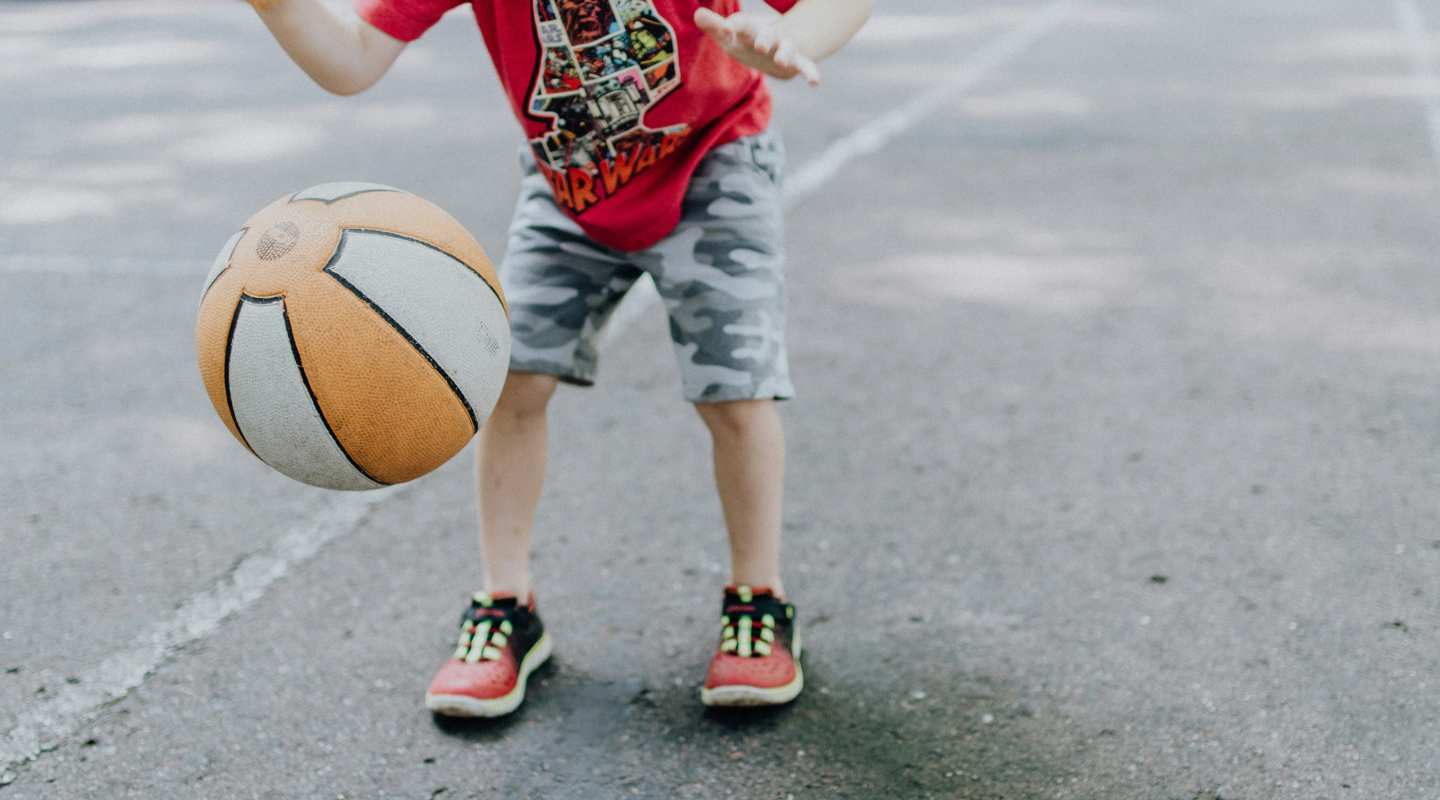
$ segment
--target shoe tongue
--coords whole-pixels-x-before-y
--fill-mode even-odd
[[[508,593],[495,593],[477,592],[472,597],[472,604],[485,608],[513,608],[517,605],[518,601],[515,595]]]
[[[735,604],[748,604],[758,601],[775,601],[772,590],[768,587],[754,587],[742,584],[736,585],[725,586],[724,601],[727,606]]]

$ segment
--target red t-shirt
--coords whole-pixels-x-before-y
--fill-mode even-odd
[[[698,161],[716,145],[764,130],[770,121],[770,97],[760,74],[731,58],[692,23],[695,10],[703,4],[725,16],[739,10],[736,0],[354,0],[361,17],[386,33],[407,43],[419,37],[449,9],[469,1],[509,99],[529,141],[537,165],[549,181],[557,202],[595,240],[623,250],[641,250],[661,240],[678,223],[684,194]],[[766,0],[780,11],[788,10],[798,0]]]

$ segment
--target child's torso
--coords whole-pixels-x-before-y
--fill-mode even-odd
[[[765,129],[769,116],[769,98],[759,74],[734,61],[692,23],[697,0],[476,0],[471,4],[503,86],[537,163],[548,179],[557,200],[595,238],[622,249],[637,249],[659,240],[674,223],[689,175],[705,152],[720,143]],[[703,4],[725,15],[738,10],[737,0],[721,0]]]

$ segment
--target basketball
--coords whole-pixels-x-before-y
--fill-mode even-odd
[[[295,480],[330,489],[364,490],[411,480],[437,468],[463,448],[493,410],[507,373],[510,345],[507,308],[495,270],[482,248],[459,223],[440,208],[406,191],[375,184],[332,182],[280,198],[256,214],[225,243],[206,278],[195,329],[199,369],[214,409],[236,439],[262,461]]]

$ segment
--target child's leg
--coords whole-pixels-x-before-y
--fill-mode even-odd
[[[784,597],[780,574],[780,537],[785,455],[783,429],[775,401],[766,399],[696,404],[696,408],[711,432],[715,479],[729,535],[732,569],[732,583],[771,587],[777,597]]]
[[[712,435],[716,484],[729,534],[733,584],[723,592],[719,639],[707,672],[700,699],[709,706],[771,705],[791,701],[804,689],[796,607],[783,600],[779,563],[785,452],[783,430],[775,401],[793,396],[784,337],[785,308],[782,203],[779,180],[782,149],[776,136],[764,134],[722,144],[707,153],[692,178],[683,203],[681,223],[662,243],[630,258],[653,277],[665,305],[686,399],[693,402]]]
[[[481,552],[484,564],[484,590],[491,593],[510,592],[523,601],[530,591],[529,554],[531,534],[546,471],[548,434],[546,408],[557,384],[556,376],[511,371],[493,413],[481,431],[477,454],[477,480],[480,503]]]

